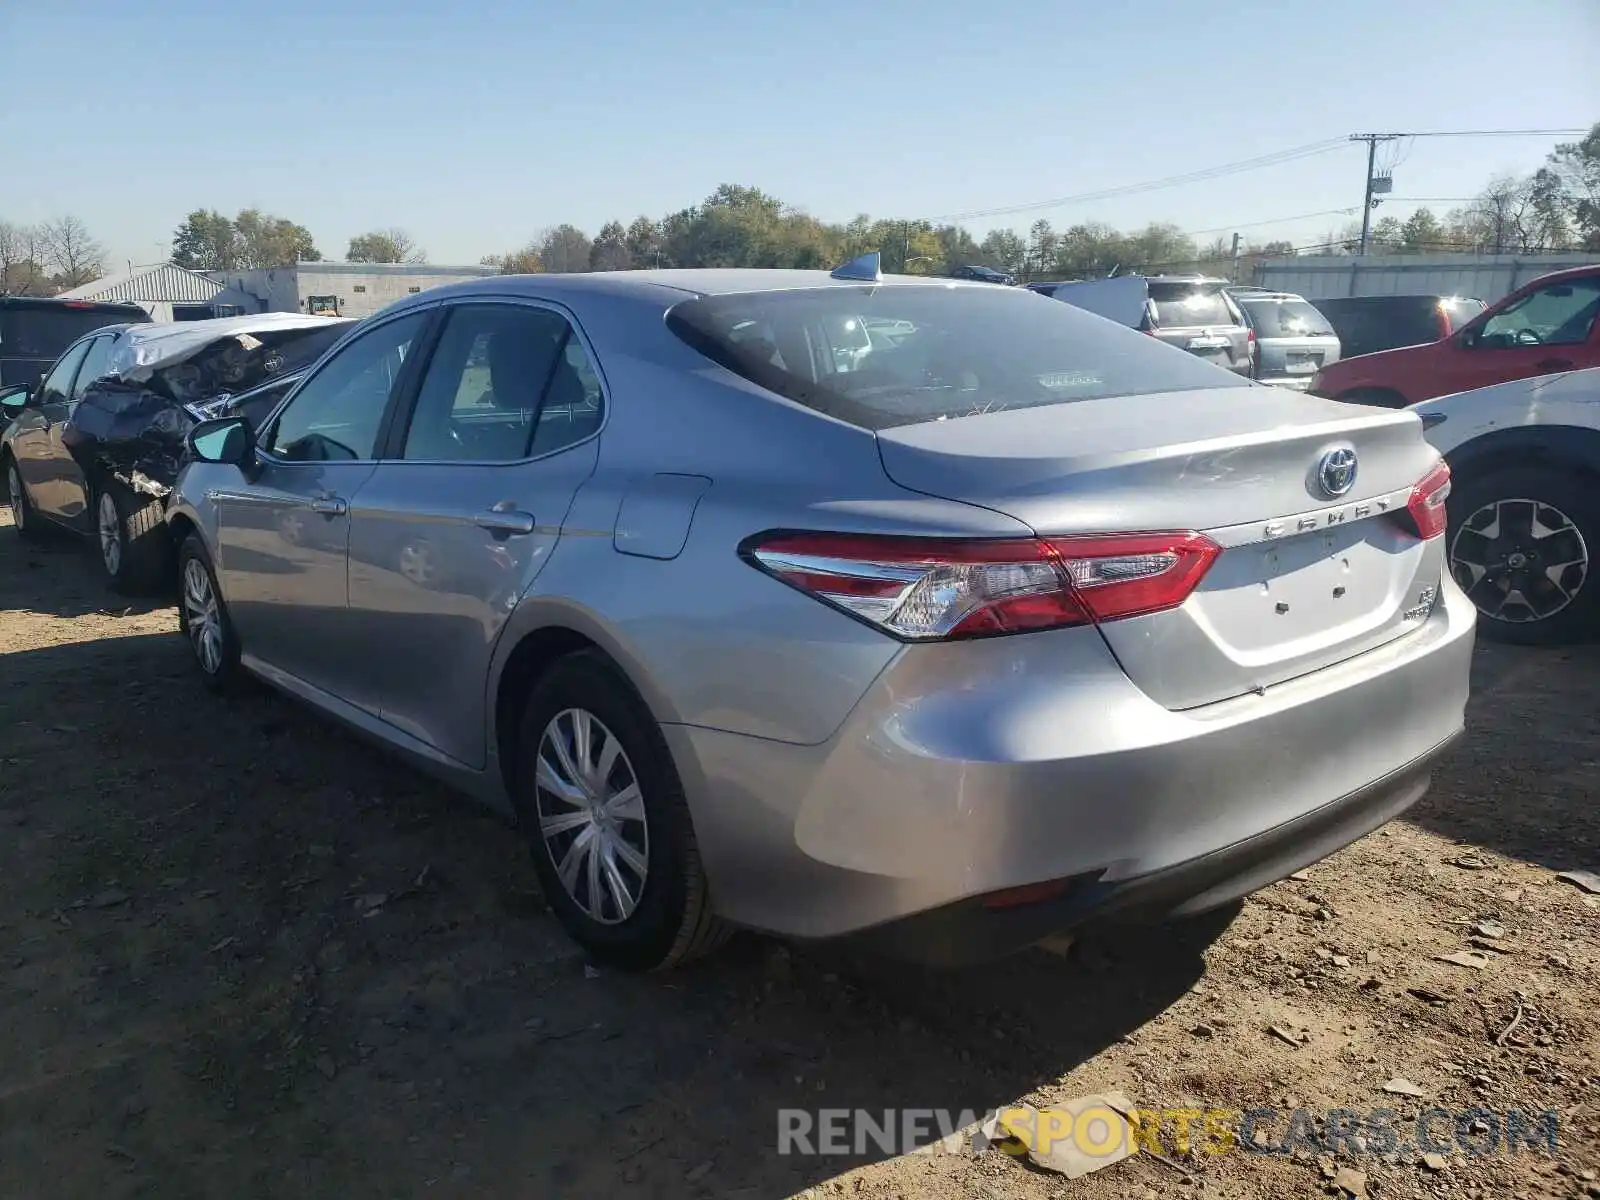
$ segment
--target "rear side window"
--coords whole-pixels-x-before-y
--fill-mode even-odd
[[[1123,395],[1238,386],[1238,376],[1067,304],[1046,300],[1023,289],[897,285],[852,287],[840,286],[700,298],[675,306],[667,315],[668,328],[687,344],[729,370],[789,400],[868,429],[879,429],[1013,408],[1030,408]]]
[[[1319,301],[1320,309],[1333,325],[1342,342],[1344,357],[1436,341],[1441,337],[1438,298],[1429,296],[1377,296]]]
[[[1317,308],[1303,299],[1247,299],[1241,301],[1259,338],[1331,336],[1334,328]]]
[[[1159,284],[1151,283],[1150,294],[1155,306],[1158,327],[1166,329],[1200,326],[1232,325],[1236,320],[1219,289],[1175,284]]]

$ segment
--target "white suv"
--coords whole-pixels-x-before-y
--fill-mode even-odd
[[[1600,635],[1600,575],[1593,560],[1600,554],[1600,367],[1516,380],[1418,403],[1412,407],[1422,419],[1430,442],[1448,459],[1452,472],[1447,549],[1452,574],[1480,610],[1479,630],[1493,639],[1524,644],[1559,644]]]

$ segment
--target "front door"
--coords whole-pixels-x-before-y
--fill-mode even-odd
[[[73,457],[62,438],[68,420],[90,385],[101,377],[117,338],[116,334],[106,334],[92,339],[75,377],[63,418],[51,424],[49,449],[56,492],[56,502],[60,519],[77,528],[88,531],[92,523],[88,482],[81,466]]]
[[[376,468],[377,451],[393,401],[399,396],[409,348],[417,344],[432,310],[410,312],[379,325],[350,342],[305,380],[258,438],[256,464],[206,490],[218,516],[219,580],[244,653],[269,672],[283,673],[376,713],[375,697],[362,676],[368,666],[351,649],[346,570],[351,505]]]
[[[388,453],[352,502],[349,563],[350,616],[370,644],[388,649],[378,659],[382,719],[460,763],[480,768],[486,760],[486,683],[491,656],[506,621],[553,551],[573,497],[595,467],[603,402],[600,381],[585,345],[562,312],[530,303],[474,301],[449,306],[408,420],[395,422]]]
[[[1449,394],[1516,379],[1599,365],[1600,355],[1595,344],[1600,306],[1600,275],[1539,285],[1457,337],[1440,360],[1442,377],[1432,389],[1434,395]]]
[[[29,407],[13,422],[12,450],[35,511],[59,521],[63,519],[63,499],[57,453],[65,453],[59,446],[59,433],[68,416],[74,379],[94,339],[87,338],[67,350],[36,389]]]

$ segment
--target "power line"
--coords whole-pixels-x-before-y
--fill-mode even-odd
[[[1144,182],[1044,200],[980,210],[943,214],[930,219],[956,221],[1015,214],[1132,195],[1274,166],[1329,152],[1345,144],[1345,139],[1335,138],[1290,148],[1253,158]]]
[[[1356,209],[1352,207],[1340,209],[1332,209],[1242,223],[1238,222],[1214,228],[1184,231],[1186,236],[1194,236],[1287,223],[1332,215],[1353,215]]]
[[[1385,136],[1410,138],[1427,137],[1534,137],[1573,136],[1587,133],[1584,129],[1569,128],[1565,129],[1477,130],[1410,132]]]

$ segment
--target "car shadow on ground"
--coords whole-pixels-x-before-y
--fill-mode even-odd
[[[33,612],[70,619],[90,615],[125,616],[142,614],[173,605],[176,598],[176,580],[145,595],[124,595],[111,590],[95,557],[98,550],[87,541],[54,530],[37,542],[24,542],[9,528],[9,514],[0,509],[0,609]]]
[[[779,1110],[943,1110],[953,1122],[1015,1100],[1134,1033],[1186,993],[1203,973],[1202,950],[1232,914],[1181,928],[1097,936],[1067,959],[1034,951],[984,969],[926,971],[743,935],[714,958],[661,976],[633,977],[591,970],[545,912],[518,836],[502,823],[294,703],[256,688],[225,701],[201,690],[177,634],[136,634],[4,654],[0,710],[0,1023],[0,1194],[25,1194],[50,1178],[58,1195],[240,1195],[787,1195],[886,1154],[871,1140],[834,1158],[778,1155]]]
[[[1600,690],[1600,646],[1589,645],[1555,649],[1515,647],[1479,640],[1473,667],[1473,693],[1468,705],[1467,734],[1436,771],[1433,789],[1407,816],[1412,822],[1458,842],[1558,870],[1581,869],[1600,870]]]

